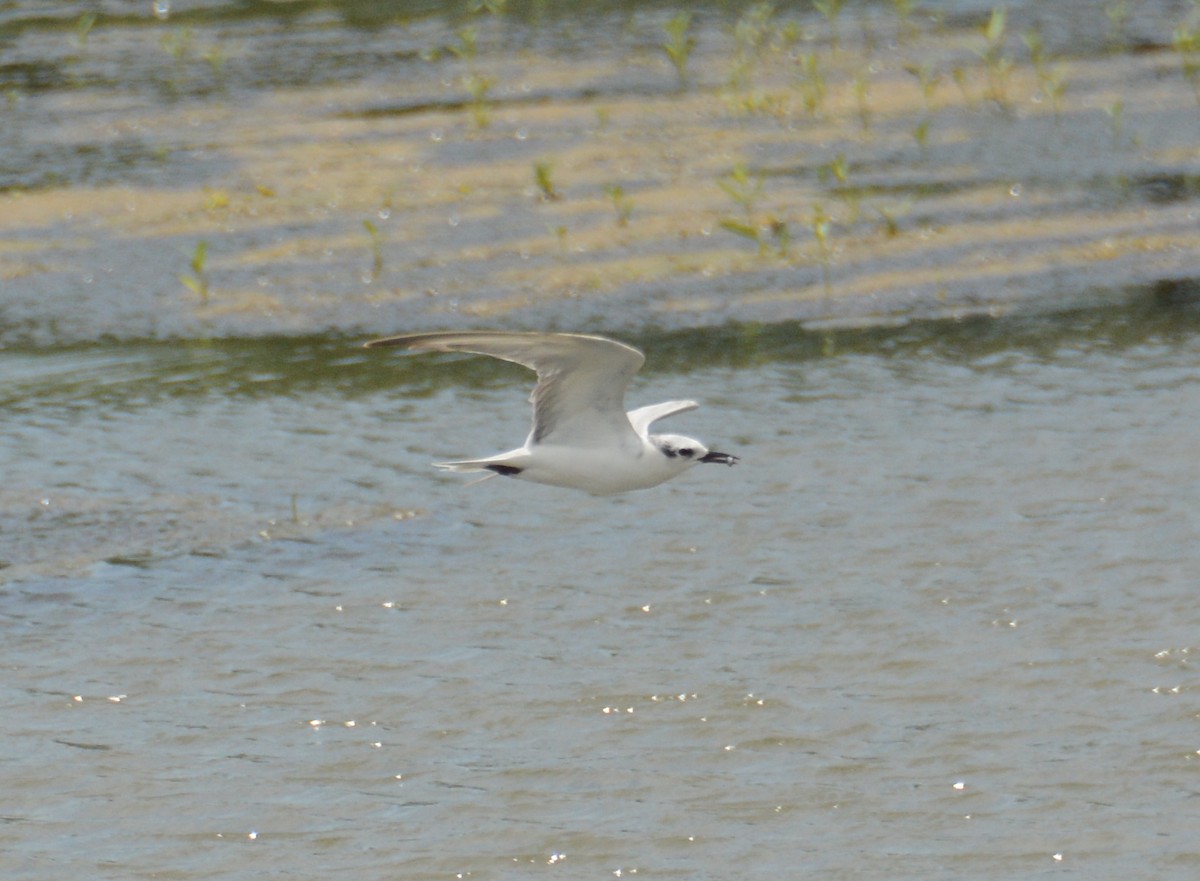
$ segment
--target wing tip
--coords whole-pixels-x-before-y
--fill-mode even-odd
[[[627,343],[596,334],[550,331],[469,331],[435,331],[404,334],[368,340],[361,345],[367,349],[393,347],[421,348],[445,351],[488,338],[508,340],[532,340],[539,337],[592,342],[620,348],[636,356],[643,363],[644,353]]]
[[[396,336],[374,339],[370,340],[362,344],[362,348],[368,349],[399,346],[405,345],[409,337],[405,336]]]

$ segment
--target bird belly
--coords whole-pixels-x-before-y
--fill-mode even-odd
[[[655,486],[679,473],[679,469],[665,468],[669,463],[661,456],[639,450],[631,451],[618,448],[589,448],[540,445],[531,450],[524,470],[516,478],[544,484],[578,489],[598,495],[610,495]]]

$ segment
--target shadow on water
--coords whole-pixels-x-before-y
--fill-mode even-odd
[[[0,351],[6,381],[0,403],[12,413],[43,407],[89,408],[99,403],[131,410],[168,398],[241,397],[299,397],[319,391],[352,398],[401,387],[408,396],[424,397],[450,386],[485,388],[524,380],[524,369],[474,357],[410,357],[362,350],[360,337],[320,336],[86,344],[51,348],[13,346]],[[1200,334],[1200,280],[1167,280],[1126,292],[1114,303],[1084,305],[1054,313],[916,321],[894,326],[813,328],[792,322],[774,324],[732,323],[719,327],[615,334],[648,352],[645,372],[682,372],[716,366],[737,369],[855,354],[891,357],[929,357],[964,364],[1005,351],[1021,350],[1049,358],[1066,349],[1101,347],[1120,350],[1149,343],[1166,344]]]

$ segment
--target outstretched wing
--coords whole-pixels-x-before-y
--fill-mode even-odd
[[[434,332],[404,335],[371,341],[365,347],[397,346],[417,350],[472,353],[486,355],[526,366],[536,372],[539,379],[530,398],[535,412],[530,442],[559,443],[580,446],[605,446],[632,441],[635,432],[624,410],[624,391],[644,361],[644,355],[633,347],[598,336],[558,333],[480,332]]]
[[[629,412],[627,416],[635,431],[643,437],[647,435],[651,424],[670,415],[695,409],[699,406],[697,402],[689,400],[682,401],[671,401],[642,407]]]

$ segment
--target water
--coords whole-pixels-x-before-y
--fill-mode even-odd
[[[174,3],[165,21],[143,4],[7,4],[0,24],[0,345],[353,334],[475,326],[641,329],[713,326],[729,321],[899,320],[1063,306],[1127,288],[1200,279],[1197,66],[1171,43],[1200,25],[1179,2],[1144,0],[1122,25],[1117,6],[1092,0],[1010,4],[1002,41],[986,47],[991,2],[932,3],[905,17],[894,4],[848,3],[836,28],[808,4],[784,6],[766,23],[736,2],[694,8],[688,76],[681,82],[663,50],[671,4],[606,4],[510,3],[502,14],[420,3],[235,3]],[[727,190],[740,167],[746,193]],[[538,168],[558,197],[544,199]]]
[[[739,4],[693,5],[696,48],[682,89],[661,47],[674,4],[511,3],[502,15],[430,3],[156,4],[17,3],[0,9],[0,692],[0,876],[7,879],[396,878],[963,879],[1196,877],[1198,718],[1195,689],[1200,340],[1195,85],[1171,35],[1195,21],[1177,2],[1074,3],[1008,3],[1007,34],[991,71],[981,51],[993,2],[929,3],[904,22],[889,4],[849,3],[836,31],[808,6],[782,9],[737,86]],[[666,424],[743,457],[738,468],[700,468],[656,490],[607,500],[499,479],[471,488],[428,462],[496,452],[525,436],[528,374],[486,359],[410,358],[358,348],[362,338],[411,330],[484,326],[605,330],[648,350],[630,405],[695,396],[704,406]],[[740,161],[764,188],[745,212],[720,187]],[[827,85],[820,107],[797,63],[811,54]],[[533,171],[544,162],[561,199],[541,199]],[[613,184],[633,202],[626,226],[613,213]],[[729,218],[757,226],[759,242],[728,232]],[[816,216],[829,217],[827,251],[813,239]],[[493,83],[483,103],[470,100],[480,75]],[[1026,40],[1038,35],[1049,55],[1037,64]],[[1048,93],[1065,69],[1062,106]]]
[[[657,490],[608,500],[498,479],[469,489],[427,467],[431,458],[488,452],[519,440],[526,427],[524,373],[490,371],[488,361],[378,357],[339,339],[220,344],[204,353],[156,345],[3,356],[26,381],[4,420],[3,558],[4,800],[0,863],[5,878],[475,877],[870,878],[1192,878],[1198,866],[1193,777],[1200,757],[1195,700],[1197,521],[1200,342],[1194,309],[1153,303],[1022,320],[817,335],[783,327],[644,336],[651,359],[630,403],[697,394],[705,406],[673,424],[743,456],[738,468],[699,468]]]

